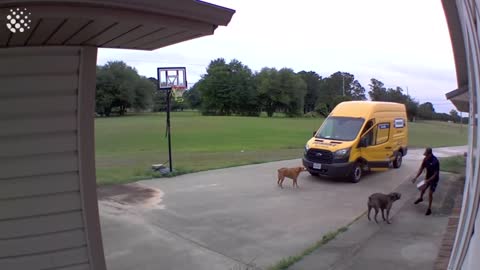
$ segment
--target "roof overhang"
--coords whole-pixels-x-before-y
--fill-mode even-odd
[[[226,26],[230,21],[235,11],[200,1],[190,0],[55,0],[48,1],[33,0],[6,0],[0,2],[0,48],[32,46],[91,46],[103,48],[115,48],[145,50],[152,50],[167,46],[184,41],[213,34],[217,26]],[[22,33],[11,33],[5,26],[7,21],[6,17],[12,8],[27,8],[31,15],[31,29]]]
[[[446,94],[447,99],[451,101],[460,112],[469,112],[468,85],[468,73],[465,43],[456,1],[446,0],[442,0],[442,3],[446,18],[451,40],[456,69],[457,83],[457,89]]]
[[[458,88],[460,88],[468,86],[468,78],[467,61],[465,48],[465,43],[462,29],[458,11],[456,4],[456,1],[446,0],[442,0],[444,10],[450,35],[455,62],[457,79]]]
[[[452,102],[457,109],[458,111],[465,112],[469,113],[469,94],[468,87],[463,87],[465,88],[460,88],[452,91],[446,94],[446,98]]]

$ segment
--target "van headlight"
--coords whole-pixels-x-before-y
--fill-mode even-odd
[[[341,149],[334,152],[334,159],[342,159],[348,157],[350,153],[350,149],[352,148],[344,148],[346,149]]]
[[[308,142],[305,146],[305,155],[306,155],[310,147],[309,148]]]

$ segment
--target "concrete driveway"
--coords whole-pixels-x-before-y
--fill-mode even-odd
[[[297,166],[301,164],[300,159],[202,172],[168,179],[155,179],[122,186],[99,188],[100,199],[99,203],[103,238],[108,270],[146,269],[194,269],[199,270],[234,269],[253,261],[257,266],[266,267],[285,257],[297,254],[322,238],[324,234],[346,225],[365,211],[367,197],[374,192],[390,192],[415,174],[422,158],[423,149],[409,151],[401,168],[369,174],[356,184],[313,177],[306,172],[299,177],[299,189],[293,189],[290,181],[286,179],[283,190],[276,186],[276,169],[285,166]],[[466,151],[466,147],[434,149],[434,154],[440,157],[461,154]]]

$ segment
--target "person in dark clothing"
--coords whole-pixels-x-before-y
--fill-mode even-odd
[[[433,155],[432,148],[429,147],[425,149],[424,155],[425,157],[418,172],[416,176],[412,181],[413,184],[426,168],[425,186],[421,191],[420,197],[413,204],[417,204],[423,201],[423,196],[426,190],[429,189],[429,205],[427,210],[426,215],[431,215],[431,209],[433,197],[433,193],[434,193],[439,182],[440,166],[439,160]]]

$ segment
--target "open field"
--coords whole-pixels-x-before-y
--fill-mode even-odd
[[[180,173],[271,161],[298,158],[302,156],[305,143],[324,120],[320,118],[291,118],[275,117],[270,119],[265,117],[232,117],[202,116],[195,112],[176,112],[171,115],[172,135],[173,165]],[[168,148],[165,133],[165,113],[159,113],[96,119],[96,148],[97,182],[102,184],[128,182],[152,177],[150,166],[156,163],[166,163],[168,159]],[[410,147],[422,147],[429,145],[433,147],[463,145],[467,144],[467,127],[456,124],[439,122],[419,122],[410,124]]]

